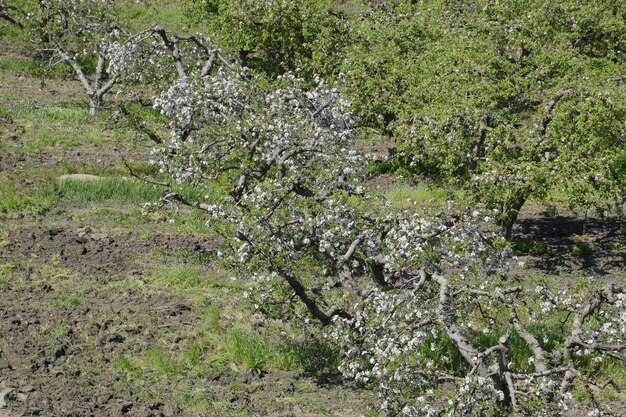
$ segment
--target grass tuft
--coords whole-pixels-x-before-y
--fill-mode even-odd
[[[292,371],[300,369],[315,371],[323,371],[336,370],[339,357],[330,348],[314,342],[305,343],[288,338],[281,340],[273,340],[248,331],[236,329],[230,329],[225,332],[220,339],[220,346],[230,359],[250,370],[259,370],[270,368]]]
[[[52,192],[42,187],[28,188],[19,189],[13,184],[7,183],[5,184],[0,184],[0,215],[13,215],[30,214],[39,215],[43,213],[53,206],[57,200],[57,196]]]
[[[79,305],[83,302],[78,298],[74,296],[66,295],[57,298],[51,301],[51,305],[54,307],[63,309],[72,307],[73,306]]]
[[[151,279],[152,283],[160,287],[171,288],[189,289],[196,288],[203,288],[210,287],[212,284],[207,278],[203,277],[199,268],[193,266],[181,265],[182,266],[170,267],[163,267],[159,268],[152,274]]]
[[[57,189],[63,202],[79,204],[109,202],[122,204],[127,203],[143,203],[158,200],[162,194],[162,190],[150,184],[134,180],[115,177],[111,177],[95,181],[85,181],[67,180],[62,182],[57,185]]]
[[[82,126],[86,124],[94,124],[94,119],[88,113],[88,109],[84,106],[74,105],[70,105],[63,103],[65,105],[42,107],[35,105],[27,105],[16,107],[0,107],[0,113],[8,116],[19,121],[36,121],[50,123],[60,123],[66,125]]]

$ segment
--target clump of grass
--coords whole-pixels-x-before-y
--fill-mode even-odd
[[[83,302],[77,297],[69,295],[65,295],[57,298],[51,301],[51,305],[54,307],[59,308],[69,308],[73,306],[79,305]]]
[[[12,264],[8,263],[4,264],[0,264],[0,284],[2,284],[6,282],[10,274],[13,270],[16,267]]]
[[[167,377],[171,377],[179,371],[179,367],[175,360],[169,359],[162,349],[152,349],[147,352],[143,358],[141,367],[146,368],[159,375]]]
[[[103,202],[126,203],[141,203],[158,200],[162,195],[165,188],[132,178],[111,176],[94,181],[65,180],[57,184],[57,190],[65,202],[76,203],[94,203]],[[223,201],[224,193],[222,188],[217,185],[209,185],[203,188],[193,188],[185,185],[172,187],[173,190],[191,201],[201,201],[211,203]],[[196,229],[199,223],[197,222],[190,227]]]
[[[24,188],[20,189],[15,185],[10,183],[0,184],[0,215],[4,214],[6,215],[33,214],[38,215],[43,213],[53,206],[57,201],[57,195],[44,187]]]
[[[571,250],[572,254],[576,256],[587,256],[592,255],[597,248],[597,246],[598,245],[581,242],[580,243],[576,243],[572,245]]]
[[[180,265],[182,266],[170,267],[166,267],[158,268],[151,276],[151,282],[159,287],[188,289],[208,287],[212,285],[207,278],[202,276],[200,269],[196,267],[187,265]]]
[[[141,384],[141,370],[137,367],[135,363],[132,359],[125,356],[123,356],[115,361],[115,367],[120,370],[126,373],[128,378],[133,381]]]
[[[238,329],[231,329],[224,332],[219,341],[219,348],[223,349],[230,359],[250,370],[259,370],[270,368],[292,371],[300,369],[320,371],[327,370],[335,370],[338,364],[338,356],[330,348],[314,342],[304,343],[286,337],[282,340],[273,340],[255,333]]]
[[[88,110],[85,106],[65,104],[61,106],[52,106],[44,107],[31,104],[27,105],[14,107],[0,107],[0,114],[5,114],[17,120],[26,121],[35,121],[48,123],[52,124],[57,123],[68,125],[81,126],[94,123],[94,119],[88,114]]]
[[[162,190],[150,184],[144,182],[122,178],[112,177],[94,181],[85,181],[67,180],[62,182],[57,185],[57,190],[63,202],[78,204],[93,203],[110,202],[122,204],[127,203],[144,203],[150,201],[154,201],[160,198],[162,194]]]
[[[626,250],[626,241],[613,241],[615,242],[610,242],[608,245],[609,248],[613,250]]]

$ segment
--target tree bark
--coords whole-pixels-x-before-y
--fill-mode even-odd
[[[91,96],[89,99],[89,114],[90,116],[94,116],[100,111],[102,104],[102,96],[97,95],[95,96]]]
[[[513,227],[517,220],[520,211],[527,199],[525,193],[518,192],[517,196],[510,200],[505,203],[504,206],[501,219],[499,223],[503,230],[504,231],[505,239],[510,241],[512,237],[512,231]]]

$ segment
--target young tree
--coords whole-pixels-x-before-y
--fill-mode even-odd
[[[28,14],[28,26],[32,39],[46,61],[51,65],[63,63],[71,68],[80,81],[88,97],[90,114],[94,115],[101,109],[104,96],[109,93],[119,80],[123,72],[130,64],[131,59],[143,35],[132,35],[121,26],[112,0],[39,0],[37,8]]]
[[[605,382],[593,366],[623,361],[626,310],[624,285],[589,286],[578,294],[551,290],[546,286],[524,286],[506,273],[511,254],[501,240],[484,226],[493,214],[477,206],[466,213],[450,207],[434,212],[419,209],[400,212],[389,209],[367,190],[364,158],[351,148],[357,120],[339,90],[319,80],[308,90],[296,74],[287,73],[270,86],[265,86],[245,71],[222,64],[210,76],[181,78],[155,99],[155,107],[168,118],[171,135],[155,148],[161,170],[177,182],[193,183],[200,188],[217,178],[230,184],[228,199],[221,204],[193,201],[173,191],[167,192],[161,204],[184,204],[210,213],[214,220],[208,223],[225,237],[225,256],[242,275],[257,281],[248,294],[262,311],[285,318],[316,319],[342,350],[345,360],[340,370],[346,375],[381,390],[381,409],[392,415],[501,415],[512,412],[527,415],[558,415],[574,401],[570,393],[574,387],[589,391],[589,411],[607,408],[595,401],[597,385]]]

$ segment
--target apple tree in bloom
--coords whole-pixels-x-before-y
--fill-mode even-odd
[[[136,42],[132,58],[128,62],[121,81],[126,89],[134,99],[143,102],[153,94],[157,94],[177,80],[183,81],[188,78],[203,78],[210,74],[220,65],[229,65],[229,59],[222,54],[211,40],[199,33],[191,35],[182,35],[166,29],[156,26],[143,31],[135,37]],[[126,124],[157,144],[162,144],[163,140],[157,132],[142,119],[141,115],[130,110],[127,102],[119,101],[114,118],[117,124],[123,120]]]
[[[157,141],[153,153],[161,171],[175,183],[191,184],[200,190],[217,180],[228,185],[228,197],[221,203],[193,200],[170,189],[155,207],[186,205],[207,212],[212,219],[206,224],[224,237],[223,256],[242,277],[254,281],[246,295],[265,314],[321,326],[328,340],[340,349],[343,359],[340,370],[345,375],[380,392],[380,410],[390,415],[427,416],[497,416],[510,414],[556,416],[573,407],[593,413],[610,413],[610,406],[596,401],[598,390],[613,381],[603,379],[603,367],[623,366],[626,331],[625,287],[614,284],[601,286],[591,280],[575,292],[525,283],[508,271],[512,258],[505,241],[493,230],[492,217],[498,213],[480,206],[460,210],[454,203],[438,209],[415,206],[410,210],[397,211],[368,189],[366,158],[354,150],[357,117],[338,89],[320,79],[306,88],[297,73],[288,72],[270,84],[225,61],[216,61],[210,72],[186,73],[154,98],[154,107],[166,117],[169,136]],[[576,405],[573,390],[584,390],[592,401]]]

